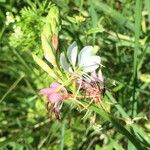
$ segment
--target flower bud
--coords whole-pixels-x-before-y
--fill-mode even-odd
[[[60,17],[59,19],[60,15],[59,12],[58,7],[54,6],[56,5],[51,5],[53,6],[49,9],[51,10],[49,11],[45,21],[45,25],[44,25],[42,34],[46,35],[45,36],[48,40],[48,41],[52,43],[53,47],[53,48],[57,49],[58,47],[58,34],[61,28],[60,23]],[[54,39],[56,40],[53,40]]]
[[[60,17],[59,19],[60,15],[59,12],[58,7],[57,7],[54,5],[52,5],[49,11],[45,21],[45,25],[43,27],[43,31],[41,36],[42,42],[42,47],[44,51],[44,55],[47,60],[54,66],[56,66],[56,51],[58,48],[58,34],[60,30],[61,26],[60,25]]]

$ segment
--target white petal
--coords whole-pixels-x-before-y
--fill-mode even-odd
[[[104,80],[101,70],[99,70],[98,73],[98,79],[102,82],[104,82]]]
[[[86,58],[92,55],[93,47],[91,46],[85,46],[80,52],[78,58],[78,63],[81,64],[83,63],[84,59],[88,59]]]
[[[84,67],[84,70],[82,71],[87,72],[91,72],[96,70],[99,66],[100,65],[94,65],[92,66],[88,67],[90,66]]]
[[[82,53],[86,53],[88,55],[92,55],[93,47],[91,46],[86,46],[81,50],[80,54],[82,55]]]
[[[73,42],[68,48],[67,51],[67,55],[69,60],[73,67],[75,67],[77,57],[78,47],[76,43],[77,42]]]
[[[96,70],[99,66],[101,62],[101,60],[99,56],[92,56],[88,57],[81,62],[83,63],[78,65],[81,67],[82,67],[84,72],[91,72]]]
[[[80,67],[91,66],[96,65],[100,65],[101,61],[100,57],[98,56],[89,56],[85,58],[84,57],[81,64],[79,64]]]
[[[63,56],[65,55],[61,53],[60,58],[60,63],[63,69],[69,72],[73,72],[70,66],[67,61],[65,56]]]

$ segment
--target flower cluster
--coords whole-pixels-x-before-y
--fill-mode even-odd
[[[101,98],[100,95],[105,93],[104,82],[102,74],[100,69],[101,61],[100,56],[97,56],[93,47],[91,46],[86,46],[78,53],[78,47],[76,42],[73,42],[68,48],[66,53],[63,52],[58,56],[59,52],[57,52],[58,48],[58,38],[59,32],[61,28],[60,23],[60,16],[58,8],[54,5],[52,5],[45,20],[45,23],[41,34],[42,48],[44,52],[44,56],[47,61],[51,64],[51,67],[49,66],[42,60],[35,55],[33,55],[33,58],[43,69],[45,71],[54,79],[54,81],[49,88],[45,88],[40,90],[40,94],[47,96],[48,106],[50,105],[50,115],[51,117],[53,112],[59,120],[59,114],[62,104],[65,99],[73,98],[73,99],[78,101],[78,94],[80,94],[79,96],[83,97],[83,95],[88,99],[95,102],[101,102]],[[57,66],[60,64],[62,66]],[[57,61],[60,60],[60,63]],[[56,57],[60,56],[60,58]]]
[[[68,74],[72,74],[76,79],[76,86],[81,93],[83,93],[86,98],[96,102],[101,102],[101,96],[100,98],[101,92],[104,96],[105,91],[104,84],[104,80],[100,68],[97,74],[96,72],[99,67],[101,63],[101,60],[99,56],[96,56],[93,51],[93,47],[91,46],[86,46],[78,53],[78,47],[75,41],[68,47],[67,52],[67,58],[64,53],[61,53],[60,58],[60,63],[63,70]],[[40,94],[44,94],[47,95],[48,104],[51,104],[50,116],[52,116],[52,112],[54,112],[57,119],[58,118],[59,120],[59,114],[62,104],[64,100],[69,98],[70,97],[68,93],[66,88],[59,83],[55,82],[51,84],[49,88],[43,89],[40,92]]]
[[[39,91],[41,92],[38,93],[42,94],[47,95],[48,105],[50,102],[51,106],[50,115],[52,118],[52,112],[54,112],[56,116],[57,119],[59,119],[59,112],[61,108],[62,104],[62,101],[68,97],[68,94],[66,88],[59,84],[60,83],[55,82],[51,84],[49,88],[45,88]]]
[[[90,98],[96,101],[101,101],[100,98],[100,92],[101,92],[105,93],[104,82],[104,80],[100,69],[97,75],[96,71],[99,67],[101,63],[101,59],[100,57],[95,55],[94,52],[94,50],[92,46],[86,46],[78,53],[78,47],[75,41],[68,47],[67,53],[67,57],[66,59],[65,55],[62,53],[60,57],[60,62],[64,70],[68,71],[69,73],[73,73],[78,79],[77,78],[78,87],[82,89],[87,93]],[[67,59],[68,57],[69,62],[67,62]]]
[[[90,74],[92,75],[88,77],[90,78],[83,78],[81,81],[81,89],[83,89],[84,93],[85,96],[89,96],[86,98],[90,98],[93,101],[97,102],[101,102],[101,96],[100,98],[101,92],[104,97],[105,93],[104,80],[102,76],[101,71],[98,72],[98,76],[95,71]]]

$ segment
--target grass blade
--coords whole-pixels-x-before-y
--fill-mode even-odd
[[[148,13],[148,18],[150,24],[150,0],[145,0],[145,6],[147,7]]]
[[[137,71],[138,53],[140,50],[140,44],[139,42],[141,30],[141,26],[142,10],[142,2],[141,0],[137,0],[136,2],[135,9],[135,42],[134,55],[133,70],[134,71],[133,74],[133,85],[134,87],[133,92],[132,107],[132,117],[134,118],[136,116],[137,112],[137,101],[135,97],[137,84]]]
[[[148,148],[143,147],[141,143],[137,138],[136,140],[136,137],[127,130],[117,119],[113,117],[109,114],[101,110],[101,109],[94,105],[90,105],[92,106],[88,106],[90,107],[88,108],[92,110],[101,116],[105,119],[113,124],[114,126],[119,132],[120,133],[124,135],[126,136],[124,137],[127,137],[137,149],[138,150],[145,150]]]
[[[150,141],[148,140],[149,138],[147,134],[145,134],[147,133],[143,131],[142,128],[137,125],[133,123],[129,125],[131,126],[130,127],[134,130],[135,134],[140,135],[139,139],[141,140],[142,137],[148,144],[150,144]],[[126,119],[130,120],[131,118],[129,116],[119,104],[116,104],[115,106],[119,112],[124,118],[125,119]],[[117,103],[117,102],[108,90],[107,92],[106,90],[106,94],[111,101],[113,103]],[[143,87],[144,88],[146,85],[143,86]]]
[[[97,23],[98,17],[96,12],[91,1],[91,0],[90,1],[91,6],[90,9],[90,13],[92,20],[92,28],[96,28],[97,27]],[[93,46],[95,43],[96,33],[93,33]]]
[[[64,148],[64,140],[65,128],[65,123],[63,121],[61,132],[61,141],[60,150],[63,150]]]
[[[11,86],[7,91],[2,97],[0,100],[0,104],[8,95],[9,94],[11,93],[14,88],[15,90],[15,88],[18,84],[24,77],[26,75],[22,74]]]
[[[102,11],[109,16],[113,18],[112,19],[118,23],[118,25],[123,26],[134,32],[134,24],[128,20],[126,19],[127,18],[115,10],[110,7],[106,4],[103,3],[98,0],[93,0],[93,2],[94,6],[97,10]]]

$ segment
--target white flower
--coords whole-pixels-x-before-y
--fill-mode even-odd
[[[13,26],[14,32],[15,33],[13,33],[16,38],[20,38],[23,34],[23,30],[22,32],[21,27],[15,25]]]
[[[6,12],[6,25],[10,25],[8,24],[13,23],[15,22],[15,19],[12,13],[10,12]]]
[[[85,46],[79,53],[79,55],[77,55],[78,53],[78,47],[76,43],[77,42],[73,42],[68,48],[67,51],[67,55],[68,61],[67,60],[64,54],[62,53],[60,57],[60,62],[62,66],[63,69],[71,73],[76,72],[76,70],[80,70],[86,73],[95,71],[99,66],[101,62],[101,61],[100,57],[95,55],[94,53],[93,55],[93,47],[91,46]],[[78,65],[77,63],[78,60]],[[69,61],[69,64],[68,62]]]

